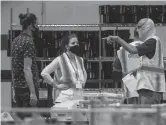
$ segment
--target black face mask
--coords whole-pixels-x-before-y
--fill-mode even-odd
[[[80,46],[79,45],[75,45],[75,46],[70,47],[70,51],[78,56],[79,56],[80,52]]]

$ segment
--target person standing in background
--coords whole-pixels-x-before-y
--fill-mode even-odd
[[[38,25],[38,21],[36,16],[32,13],[27,13],[29,14],[21,14],[19,15],[20,23],[22,26],[22,31],[19,36],[18,36],[13,40],[12,45],[12,68],[14,87],[15,94],[16,106],[20,108],[27,107],[36,107],[38,99],[39,77],[38,69],[36,61],[36,52],[34,43],[33,38],[38,37],[39,30]],[[18,113],[18,114],[22,119],[28,115],[29,117],[29,114],[22,113]]]
[[[107,39],[108,43],[117,42],[122,45],[123,48],[127,51],[132,54],[138,54],[140,57],[140,65],[137,67],[136,72],[136,78],[138,82],[136,89],[139,95],[139,103],[142,104],[160,104],[162,100],[162,94],[166,91],[166,87],[164,69],[163,52],[161,43],[160,39],[156,36],[156,29],[153,21],[149,18],[143,18],[137,24],[135,29],[138,35],[139,40],[143,42],[144,43],[137,46],[134,46],[130,44],[129,44],[118,36],[109,36],[103,39]]]

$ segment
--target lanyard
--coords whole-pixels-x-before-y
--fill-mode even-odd
[[[78,71],[76,71],[77,67],[77,62],[76,65],[76,70],[73,65],[73,64],[70,59],[67,53],[65,54],[67,55],[72,66],[75,72],[77,80],[78,80]]]

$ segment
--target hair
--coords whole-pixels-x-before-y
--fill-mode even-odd
[[[66,52],[67,51],[66,46],[67,45],[69,44],[70,39],[75,38],[76,37],[77,39],[77,37],[76,34],[69,34],[71,35],[67,35],[62,38],[61,45],[61,50],[62,52]]]
[[[20,25],[22,25],[22,28],[23,30],[27,28],[29,25],[34,24],[35,24],[37,19],[36,15],[32,13],[24,14],[21,13],[20,15],[19,13]]]

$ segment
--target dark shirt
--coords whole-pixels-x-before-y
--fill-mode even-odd
[[[156,39],[152,38],[151,38],[147,40],[143,43],[137,46],[136,47],[138,51],[138,55],[141,56],[142,56],[146,55],[149,59],[153,58],[154,54],[155,54],[156,46]]]
[[[24,58],[26,58],[28,57],[32,59],[32,64],[31,69],[33,77],[33,81],[36,87],[38,88],[39,84],[39,82],[38,84],[39,78],[38,69],[36,61],[36,53],[34,44],[33,39],[32,37],[27,34],[23,33],[20,34],[20,35],[13,40],[12,45],[12,67],[13,71],[14,87],[17,88],[27,88],[28,86],[25,78],[24,71]]]

